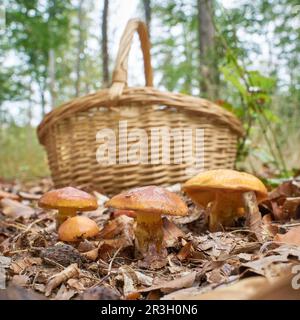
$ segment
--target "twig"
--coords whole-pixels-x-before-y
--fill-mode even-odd
[[[108,267],[108,271],[107,275],[103,277],[100,281],[93,285],[92,287],[98,286],[99,285],[105,281],[109,278],[112,272],[112,267],[114,260],[119,252],[122,248],[123,247],[119,247],[117,251],[114,254],[110,262]]]
[[[47,218],[43,217],[45,218],[41,218],[34,221],[30,224],[29,224],[25,230],[25,232],[30,231],[31,228],[36,224],[44,220],[49,219]]]
[[[21,249],[19,250],[9,251],[9,254],[14,254],[18,253],[25,252],[29,251],[31,249]]]
[[[36,281],[36,280],[40,273],[40,271],[39,269],[34,277],[33,281],[32,282],[31,287],[33,287],[33,289]]]
[[[298,223],[292,223],[282,224],[281,227],[286,228],[297,226],[299,226],[300,224],[300,222],[296,222]],[[276,225],[278,224],[272,223],[275,225]]]
[[[46,219],[47,218],[40,218],[42,219],[38,219],[34,221],[25,228],[22,232],[18,234],[14,237],[14,241],[16,241],[23,235],[29,232],[32,227],[36,224]],[[30,232],[37,234],[39,232],[33,231]]]
[[[25,225],[23,225],[19,223],[10,223],[3,221],[1,221],[1,224],[3,224],[9,227],[13,227],[17,229],[24,230],[26,229]]]
[[[50,296],[53,290],[59,286],[61,284],[67,280],[74,277],[78,277],[80,273],[80,271],[76,263],[69,265],[67,268],[51,277],[46,285],[45,292],[45,296]]]
[[[65,267],[57,262],[51,259],[44,257],[42,258],[47,262],[60,268],[63,270],[65,269]]]

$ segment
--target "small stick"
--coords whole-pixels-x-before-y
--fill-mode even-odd
[[[18,223],[10,223],[3,221],[1,221],[1,224],[5,225],[9,227],[13,227],[17,229],[24,230],[26,229],[26,226]]]
[[[14,237],[14,241],[16,241],[23,235],[29,232],[32,227],[36,224],[46,219],[47,218],[41,218],[39,219],[38,219],[34,221],[25,228],[22,232],[18,234]],[[35,231],[31,231],[32,233],[37,234],[39,233]]]
[[[108,269],[107,275],[105,276],[98,282],[93,285],[92,288],[99,285],[105,281],[109,278],[112,272],[112,268],[113,262],[119,252],[122,248],[123,247],[119,247],[117,251],[114,254],[109,264]]]
[[[44,257],[43,260],[44,258],[45,262],[49,262],[48,263],[58,267],[63,270],[65,269],[65,267],[57,262],[49,258]]]
[[[38,272],[35,274],[32,284],[31,285],[31,287],[33,287],[34,289],[35,283],[40,273],[40,271],[36,271]]]
[[[62,271],[56,274],[50,278],[46,286],[45,292],[45,296],[50,296],[53,290],[54,289],[58,287],[61,284],[71,278],[79,276],[80,272],[76,263],[75,263],[73,264],[72,264]]]

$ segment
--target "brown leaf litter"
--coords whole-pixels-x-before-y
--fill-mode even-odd
[[[99,209],[85,214],[96,222],[100,228],[100,233],[95,239],[83,240],[69,244],[59,242],[55,228],[54,212],[41,210],[37,206],[37,202],[41,195],[52,188],[52,184],[47,180],[23,185],[7,183],[0,185],[0,273],[6,275],[8,287],[0,298],[40,299],[44,298],[61,300],[78,299],[88,300],[141,299],[248,299],[269,297],[273,299],[285,297],[300,298],[300,293],[291,290],[286,275],[291,273],[291,267],[300,263],[300,230],[299,213],[300,185],[299,180],[295,179],[283,184],[271,192],[269,200],[260,205],[260,212],[251,196],[246,197],[246,211],[251,219],[223,231],[212,233],[207,231],[207,216],[204,210],[196,207],[190,200],[181,194],[189,207],[190,214],[186,217],[168,219],[163,217],[164,239],[167,249],[167,257],[163,267],[154,271],[141,266],[135,258],[134,217],[131,212],[114,212],[104,207],[108,197],[97,192],[92,192],[98,198]],[[282,293],[274,294],[274,288],[282,288]],[[180,193],[180,188],[176,185],[170,189]]]

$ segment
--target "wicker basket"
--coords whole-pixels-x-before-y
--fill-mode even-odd
[[[194,163],[174,163],[173,158],[180,150],[176,150],[177,144],[170,143],[171,164],[157,163],[111,164],[97,163],[96,154],[99,144],[96,140],[96,135],[99,130],[109,128],[118,131],[120,121],[127,121],[128,131],[134,128],[144,129],[150,134],[152,128],[170,127],[170,129],[177,128],[204,129],[204,169],[227,168],[233,168],[236,156],[237,140],[244,133],[240,122],[234,115],[213,103],[206,100],[185,95],[159,91],[153,87],[153,79],[150,55],[150,45],[145,24],[138,20],[134,19],[129,21],[121,40],[111,87],[68,102],[46,115],[38,128],[38,136],[41,143],[45,146],[54,183],[56,187],[71,185],[87,189],[102,190],[108,193],[115,193],[132,187],[152,184],[165,185],[184,182],[189,178],[189,169],[193,169]],[[128,57],[133,37],[136,30],[139,35],[144,61],[144,68],[146,83],[146,87],[126,87]],[[156,146],[160,159],[162,152],[162,147]],[[193,140],[190,151],[195,150],[195,141]],[[123,142],[119,141],[119,149]]]

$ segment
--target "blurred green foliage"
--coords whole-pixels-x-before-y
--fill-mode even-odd
[[[7,179],[17,178],[22,180],[26,180],[38,177],[44,177],[49,175],[49,172],[45,153],[42,146],[38,143],[35,129],[30,126],[19,126],[12,124],[0,129],[0,148],[1,152],[0,157],[0,176]]]
[[[84,95],[101,87],[100,21],[93,21],[96,0],[32,0],[4,0],[7,19],[5,33],[0,30],[0,128],[0,176],[25,178],[35,176],[47,175],[44,150],[38,144],[35,134],[35,127],[45,112],[51,110],[53,100],[56,105],[73,98],[76,94]],[[211,54],[211,59],[218,73],[216,81],[217,103],[236,114],[243,122],[247,135],[241,142],[239,150],[239,167],[249,170],[269,169],[279,176],[291,174],[293,168],[299,168],[300,148],[300,33],[299,20],[300,8],[298,0],[275,0],[239,1],[239,5],[224,9],[222,0],[211,0],[213,9],[211,13],[215,27],[215,46]],[[201,82],[205,76],[201,72],[201,60],[199,54],[199,42],[197,0],[151,0],[152,15],[151,30],[152,53],[156,84],[161,89],[211,98],[201,90]],[[108,24],[110,42],[114,39],[117,23],[115,19],[116,12],[111,7]],[[51,79],[50,53],[54,54],[54,79]],[[142,1],[137,0],[140,8],[139,14],[143,18]],[[99,34],[94,33],[95,22],[99,27]],[[118,3],[110,1],[108,5],[118,7]],[[80,13],[82,23],[77,22]],[[109,52],[113,51],[109,42]],[[13,60],[14,64],[5,63]]]

